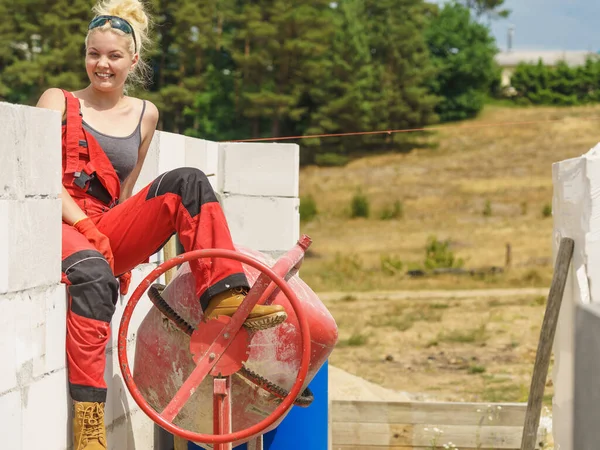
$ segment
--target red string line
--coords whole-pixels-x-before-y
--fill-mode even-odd
[[[269,138],[258,138],[239,140],[224,141],[222,142],[240,143],[272,141],[297,140],[301,139],[316,138],[341,137],[350,136],[368,135],[406,133],[454,129],[464,130],[468,129],[487,128],[511,126],[530,125],[564,121],[566,118],[559,119],[551,119],[531,121],[511,122],[491,122],[479,124],[451,126],[436,126],[420,128],[403,129],[395,130],[368,131],[362,132],[352,132],[328,134],[322,134],[298,136],[271,137]],[[596,120],[600,120],[600,116],[594,116],[587,118],[575,118],[578,120],[585,120],[589,121]]]

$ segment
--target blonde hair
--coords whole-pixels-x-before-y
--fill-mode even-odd
[[[96,16],[105,15],[111,15],[119,17],[126,20],[132,26],[137,45],[138,61],[134,69],[129,75],[128,80],[128,84],[137,84],[145,86],[150,78],[150,67],[145,61],[143,57],[150,43],[149,33],[149,29],[151,25],[151,19],[147,13],[143,3],[139,0],[100,0],[92,10]],[[122,36],[129,36],[129,35],[120,30],[112,28],[109,22],[102,26],[89,31],[86,37],[85,43],[87,48],[89,37],[92,32],[109,30]],[[130,36],[129,53],[133,56],[136,50],[133,37]]]

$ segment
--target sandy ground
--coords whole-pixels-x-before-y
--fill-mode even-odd
[[[507,290],[404,292],[347,294],[325,293],[319,295],[335,318],[340,332],[340,342],[331,357],[331,364],[359,377],[393,391],[406,392],[414,399],[446,401],[493,402],[526,401],[544,312],[547,291],[543,289]],[[545,405],[551,406],[552,384],[548,382],[545,398]]]

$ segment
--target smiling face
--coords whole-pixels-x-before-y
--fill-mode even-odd
[[[127,36],[122,36],[111,30],[98,30],[91,31],[87,41],[86,60],[86,71],[92,85],[97,90],[105,92],[113,91],[117,89],[122,89],[129,73],[134,68],[138,58],[137,54],[132,57],[130,52],[131,38]]]

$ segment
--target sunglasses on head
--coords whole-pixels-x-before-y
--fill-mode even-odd
[[[94,18],[90,23],[87,30],[91,30],[102,26],[108,22],[112,28],[120,30],[127,34],[131,34],[134,42],[134,53],[138,52],[137,51],[137,44],[133,28],[129,22],[122,18],[116,16],[108,15],[102,15]]]

